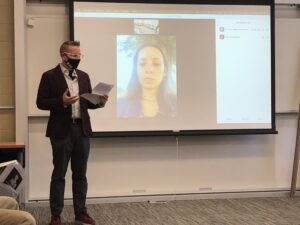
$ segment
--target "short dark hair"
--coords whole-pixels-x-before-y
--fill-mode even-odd
[[[63,52],[67,52],[66,51],[67,46],[80,46],[80,41],[65,41],[65,43],[64,41],[60,47],[60,54],[65,53]]]

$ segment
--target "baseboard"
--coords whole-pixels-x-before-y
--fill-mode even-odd
[[[290,190],[286,189],[277,189],[275,190],[255,190],[245,191],[223,192],[212,192],[190,193],[163,194],[147,195],[121,196],[116,196],[94,197],[87,197],[87,204],[92,204],[115,203],[141,202],[158,203],[165,203],[169,201],[189,200],[210,199],[240,198],[249,198],[272,197],[290,197]],[[49,205],[49,199],[43,199],[41,200],[30,200],[24,205],[33,206],[45,206]],[[72,205],[73,203],[72,198],[68,199],[65,199],[65,205]],[[300,196],[300,192],[299,195],[296,191],[295,197]]]

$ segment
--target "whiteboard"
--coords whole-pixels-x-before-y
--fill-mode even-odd
[[[275,49],[276,73],[275,79],[276,85],[276,112],[296,112],[298,111],[300,96],[300,28],[300,19],[276,19],[275,24],[275,41],[276,45]]]
[[[28,86],[28,116],[44,116],[49,115],[49,111],[43,111],[38,109],[36,105],[36,98],[39,84],[42,74],[46,71],[55,67],[61,60],[59,53],[60,44],[67,40],[68,40],[69,35],[68,16],[41,16],[27,15],[27,26],[26,30],[27,40],[26,38],[27,46],[27,64]]]

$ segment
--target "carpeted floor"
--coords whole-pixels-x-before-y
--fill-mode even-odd
[[[164,203],[158,203],[152,204],[147,202],[129,203],[109,203],[88,205],[88,213],[97,221],[97,225],[300,225],[300,197],[291,198],[287,197],[270,197],[268,198],[247,198],[225,199],[211,199],[171,201]],[[26,206],[25,210],[33,214],[39,225],[45,225],[49,223],[50,215],[50,211],[49,206],[37,207],[30,207]],[[64,225],[74,225],[74,216],[72,206],[68,205],[64,209],[62,216],[62,221]]]

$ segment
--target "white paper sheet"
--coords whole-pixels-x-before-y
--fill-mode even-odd
[[[109,84],[101,82],[99,83],[98,83],[92,91],[92,93],[85,93],[81,95],[80,96],[84,98],[94,104],[96,104],[95,105],[100,103],[100,96],[107,95],[108,95],[111,90],[112,89],[114,85],[113,84]]]

